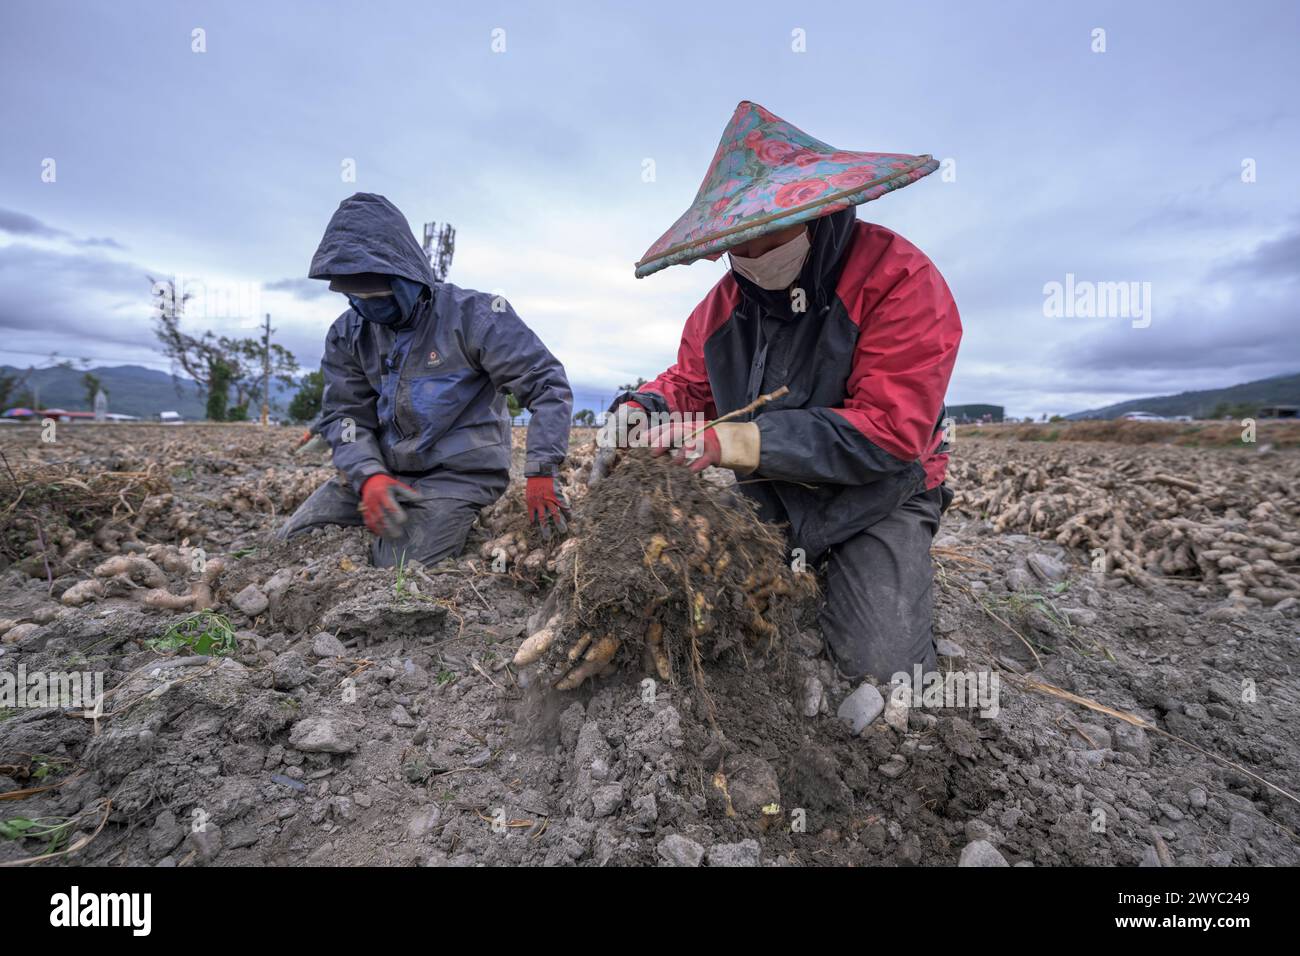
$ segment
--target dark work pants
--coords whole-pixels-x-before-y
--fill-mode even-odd
[[[883,684],[899,671],[911,674],[914,665],[920,663],[925,671],[935,670],[937,662],[932,631],[932,570],[930,546],[940,524],[944,492],[939,487],[912,496],[888,516],[857,535],[831,549],[825,568],[825,602],[820,613],[820,624],[828,650],[841,673],[850,678],[872,677]]]
[[[427,566],[461,553],[471,526],[480,509],[480,505],[454,498],[427,496],[418,501],[403,503],[407,518],[400,538],[390,539],[375,537],[371,550],[373,563],[379,567],[392,567],[405,560],[413,560]],[[332,525],[357,526],[364,523],[359,510],[360,496],[347,484],[336,477],[318,488],[295,512],[276,535],[283,540],[312,528]],[[420,492],[420,483],[417,479],[411,483]]]

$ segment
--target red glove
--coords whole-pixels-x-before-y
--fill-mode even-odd
[[[531,476],[526,479],[526,506],[530,522],[540,524],[543,540],[549,540],[550,528],[546,520],[548,516],[561,533],[567,531],[567,523],[564,516],[567,507],[557,494],[552,476]]]
[[[375,474],[366,479],[361,490],[361,509],[366,526],[374,534],[381,537],[397,537],[407,517],[399,502],[420,500],[419,492],[385,474]]]
[[[711,466],[719,465],[721,461],[721,446],[715,430],[711,428],[691,438],[699,428],[698,424],[673,421],[650,430],[646,439],[652,455],[659,456],[671,451],[673,463],[689,465],[691,471],[697,473]]]

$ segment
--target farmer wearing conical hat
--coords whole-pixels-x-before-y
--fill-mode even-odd
[[[478,511],[498,499],[508,486],[512,442],[504,392],[510,391],[530,412],[525,465],[527,512],[548,537],[550,523],[565,530],[564,503],[554,481],[567,452],[572,396],[563,366],[502,298],[437,281],[403,214],[382,195],[358,193],[344,200],[331,218],[308,273],[347,298],[350,307],[333,323],[325,340],[322,415],[313,428],[331,448],[340,477],[319,487],[278,532],[283,539],[324,525],[365,525],[375,536],[371,557],[377,566],[393,566],[409,559],[429,564],[460,553]]]
[[[952,493],[945,488],[944,398],[962,334],[958,311],[946,283],[930,260],[907,240],[883,227],[857,220],[854,207],[930,174],[939,164],[928,156],[837,151],[753,103],[742,102],[732,117],[693,205],[647,252],[635,269],[639,278],[673,265],[728,254],[731,267],[687,319],[676,363],[657,378],[616,400],[601,443],[610,447],[644,413],[678,413],[712,420],[786,386],[789,392],[732,421],[716,425],[684,448],[695,426],[674,420],[648,432],[649,445],[697,471],[712,465],[733,469],[765,519],[789,523],[791,545],[824,574],[825,604],[819,617],[827,649],[844,676],[889,680],[896,672],[936,666],[932,629],[930,544]],[[613,448],[603,446],[592,474],[595,484],[612,464]]]

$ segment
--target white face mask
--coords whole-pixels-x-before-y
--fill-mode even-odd
[[[761,288],[769,291],[785,289],[798,278],[810,248],[809,231],[805,228],[794,238],[757,257],[749,258],[728,253],[732,269]]]

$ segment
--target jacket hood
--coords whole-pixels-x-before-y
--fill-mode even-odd
[[[382,195],[358,193],[344,200],[333,215],[311,262],[309,278],[328,280],[331,276],[370,273],[399,276],[432,288],[435,282],[431,266],[402,213]]]

